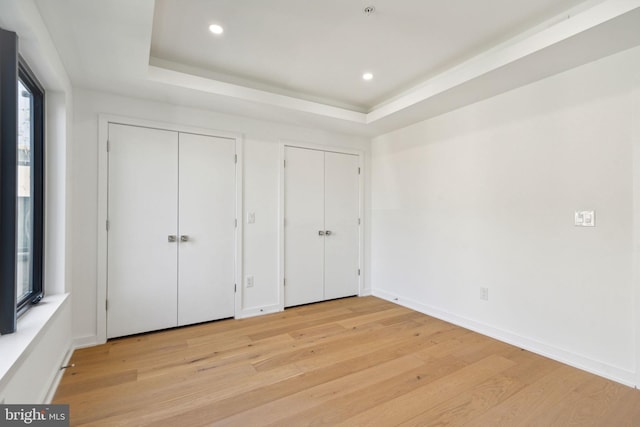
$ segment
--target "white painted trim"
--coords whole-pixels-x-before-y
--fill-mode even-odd
[[[56,374],[53,380],[50,385],[45,397],[44,403],[49,404],[52,402],[65,370],[61,367]],[[67,366],[72,356],[75,349],[73,347],[68,350],[63,359],[61,366]]]
[[[335,147],[288,140],[279,140],[279,170],[280,174],[279,179],[279,185],[278,241],[279,263],[279,275],[278,273],[280,287],[279,298],[279,305],[284,311],[285,297],[284,283],[285,253],[285,238],[284,234],[285,212],[285,168],[284,164],[285,158],[285,147],[291,147],[315,150],[325,152],[354,155],[358,157],[358,167],[360,168],[358,196],[359,215],[361,219],[361,223],[359,228],[358,247],[358,254],[360,273],[358,280],[358,296],[363,296],[370,291],[365,291],[364,284],[365,267],[364,262],[364,233],[366,220],[364,206],[364,183],[365,169],[364,160],[365,154],[363,150]]]
[[[358,296],[364,296],[365,292],[365,261],[364,257],[365,253],[365,248],[364,233],[366,223],[364,205],[364,192],[365,188],[364,184],[365,168],[364,159],[365,157],[363,152],[358,155],[358,165],[360,172],[358,177],[359,181],[358,205],[360,222],[358,231],[359,235],[359,248],[358,261],[360,273],[358,279]]]
[[[367,296],[371,296],[373,295],[371,289],[364,288],[359,296],[363,297]]]
[[[278,238],[278,304],[280,311],[284,310],[285,292],[284,280],[285,268],[284,270],[285,260],[284,242],[285,234],[284,220],[285,208],[285,169],[284,165],[285,157],[285,144],[281,142],[279,144],[279,158],[278,177],[279,181],[278,196],[278,231],[277,229]]]
[[[640,7],[640,0],[588,0],[507,41],[413,87],[372,107],[369,112],[361,112],[354,109],[336,107],[322,103],[229,83],[155,65],[149,65],[146,76],[148,80],[207,93],[320,116],[365,125],[371,124],[420,104],[443,102],[440,96],[484,76],[495,75],[511,67],[517,74],[517,64],[528,58],[541,57],[550,50],[563,50],[568,55],[572,55],[576,58],[568,65],[559,64],[553,65],[554,61],[547,59],[552,66],[542,67],[546,73],[533,73],[527,79],[530,83],[546,75],[564,71],[563,66],[574,67],[593,60],[586,49],[581,53],[572,52],[572,43],[579,38],[586,44],[591,35],[598,32],[601,25],[609,25],[614,28],[624,25],[625,15],[630,14]],[[624,39],[612,37],[602,55],[610,54],[625,48],[635,42],[635,38]],[[487,98],[497,93],[489,93],[482,96]],[[524,83],[514,83],[514,88]],[[451,99],[444,97],[444,103]]]
[[[91,347],[102,344],[98,339],[97,335],[87,335],[82,337],[74,338],[72,344],[74,349],[77,349]]]
[[[19,403],[26,396],[30,396],[33,403],[47,403],[55,392],[59,379],[59,367],[64,365],[65,358],[72,353],[71,324],[72,311],[70,293],[46,295],[39,304],[31,309],[18,320],[18,329],[15,333],[0,336],[0,395],[0,402],[9,399],[9,403]],[[31,378],[33,383],[25,384],[25,380],[29,381],[30,373],[35,367],[40,372],[38,378]]]
[[[637,84],[632,93],[632,127],[631,131],[632,139],[632,149],[633,159],[632,163],[633,201],[633,247],[632,255],[633,257],[633,273],[632,277],[634,300],[633,320],[635,328],[635,384],[636,388],[640,388],[640,219],[640,174],[640,79],[636,79]]]
[[[353,155],[364,156],[364,150],[345,148],[335,146],[325,145],[289,140],[282,139],[279,141],[282,147],[282,153],[284,156],[284,147],[288,146],[292,147],[309,149],[321,151],[326,152],[333,152],[343,154],[349,154]]]
[[[107,151],[108,129],[109,123],[150,128],[185,133],[195,134],[235,140],[236,153],[238,157],[238,161],[236,165],[236,216],[238,220],[238,226],[236,230],[235,255],[235,275],[234,282],[240,286],[243,269],[243,234],[242,230],[243,194],[244,183],[243,176],[243,135],[238,133],[149,120],[106,114],[99,114],[98,139],[98,228],[96,312],[96,333],[95,340],[88,336],[75,341],[81,346],[106,343],[107,337],[107,328],[105,303],[107,295],[107,235],[106,226],[108,207],[108,156]],[[234,306],[235,316],[239,313],[238,307],[241,302],[241,292],[236,292]]]
[[[547,23],[501,44],[410,89],[404,94],[375,106],[367,116],[367,124],[373,123],[385,117],[405,109],[413,105],[429,99],[481,76],[511,65],[527,57],[535,54],[555,45],[559,45],[574,37],[593,29],[604,23],[620,17],[640,7],[640,0],[630,0],[624,1],[608,0],[582,11],[578,5],[575,12],[565,12],[563,16],[569,15],[566,19],[551,24]]]
[[[283,108],[305,112],[362,124],[366,122],[367,115],[364,113],[289,96],[242,86],[156,66],[149,64],[147,76],[149,80],[205,92]]]
[[[635,387],[635,373],[615,366],[611,365],[534,340],[463,317],[454,314],[420,302],[384,291],[373,289],[372,294],[377,297],[470,330],[529,351],[591,373],[631,387]]]
[[[242,140],[242,134],[218,129],[212,129],[166,122],[158,121],[108,114],[99,114],[99,118],[100,122],[104,121],[110,123],[150,128],[185,133],[195,134],[229,139]]]
[[[252,307],[243,309],[236,317],[238,319],[253,317],[262,315],[275,313],[283,311],[283,310],[279,303],[278,304],[268,305],[260,307]]]
[[[18,320],[18,330],[14,333],[0,336],[0,353],[2,356],[0,359],[0,390],[3,390],[8,380],[14,375],[16,371],[27,358],[41,338],[58,318],[66,305],[70,303],[69,294],[57,294],[55,295],[48,295],[43,298],[39,305],[33,307]]]
[[[234,315],[237,319],[243,312],[242,306],[244,289],[243,285],[244,269],[243,255],[244,229],[244,209],[243,205],[244,197],[244,145],[242,137],[237,136],[235,146],[237,159],[236,168],[236,217],[237,225],[236,229],[235,256],[235,295],[234,293],[235,303]]]
[[[97,344],[105,343],[107,339],[107,318],[106,310],[107,286],[107,259],[108,255],[107,246],[108,242],[107,237],[106,225],[108,209],[108,158],[107,149],[109,116],[104,116],[100,115],[98,126],[98,201],[97,254],[96,313],[96,340]]]

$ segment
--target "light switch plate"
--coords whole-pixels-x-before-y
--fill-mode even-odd
[[[248,224],[252,224],[255,223],[255,212],[248,212],[247,215],[247,222]]]
[[[575,226],[586,227],[595,227],[595,211],[591,210],[592,211],[575,211],[575,223],[574,221]]]

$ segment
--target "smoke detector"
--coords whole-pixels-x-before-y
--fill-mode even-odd
[[[373,14],[375,11],[375,7],[373,6],[367,6],[363,9],[363,13],[368,16]]]

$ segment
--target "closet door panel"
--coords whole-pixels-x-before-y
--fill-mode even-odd
[[[230,317],[234,316],[235,226],[235,140],[192,134],[180,133],[179,164],[179,237],[178,324],[183,325]]]
[[[324,281],[325,299],[330,299],[349,296],[358,295],[359,237],[359,192],[358,157],[354,155],[326,152],[325,157],[325,226],[327,233],[325,240],[325,276]]]
[[[178,134],[174,132],[125,125],[109,124],[108,216],[110,227],[108,233],[107,334],[109,338],[177,326],[177,297],[176,292],[178,243],[169,241],[168,236],[177,234],[177,214]]]
[[[285,306],[292,306],[324,300],[324,236],[318,233],[324,230],[324,152],[306,149],[285,147],[285,172]]]

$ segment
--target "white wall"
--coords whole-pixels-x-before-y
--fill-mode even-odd
[[[67,277],[68,248],[67,237],[69,214],[67,195],[68,171],[68,143],[70,139],[69,130],[71,126],[71,96],[62,91],[47,91],[46,96],[46,145],[45,154],[46,158],[45,179],[45,234],[44,238],[46,247],[44,263],[45,267],[46,294],[59,294],[71,291],[71,284]]]
[[[241,215],[244,221],[244,274],[254,276],[254,287],[243,291],[243,309],[249,314],[270,311],[278,301],[278,240],[279,176],[280,171],[279,144],[283,140],[368,151],[369,141],[364,138],[330,133],[319,130],[284,125],[167,104],[147,101],[92,91],[74,90],[74,140],[72,150],[72,170],[73,180],[71,194],[74,217],[71,241],[73,249],[70,273],[74,284],[73,295],[73,335],[77,345],[90,345],[96,342],[97,231],[98,201],[98,114],[103,113],[186,126],[241,133],[244,137],[244,211],[256,213],[256,224],[246,224],[246,214]]]
[[[245,276],[250,275],[254,276],[254,287],[246,289],[246,283],[242,282],[242,307],[250,312],[255,312],[270,306],[277,306],[279,302],[279,295],[277,291],[279,257],[278,238],[279,178],[279,153],[277,145],[254,140],[247,140],[245,144],[244,159],[245,172],[244,181],[245,190],[244,205],[245,213],[255,213],[255,223],[248,224],[246,214],[241,218],[244,223],[244,244]]]
[[[0,27],[18,33],[20,52],[45,89],[46,114],[45,125],[45,232],[44,274],[45,298],[18,320],[16,333],[0,337],[0,402],[15,403],[43,403],[52,397],[50,393],[59,377],[60,367],[71,347],[71,305],[67,294],[72,288],[68,274],[69,251],[68,240],[70,213],[68,207],[69,159],[67,150],[70,138],[71,84],[46,27],[33,0],[0,0]]]
[[[635,295],[639,290],[636,274],[636,228],[638,188],[635,180],[639,163],[634,161],[639,143],[640,48],[636,48],[421,123],[375,138],[372,147],[372,252],[371,261],[373,293],[421,310],[628,384],[637,384],[636,314],[640,311]],[[575,210],[596,210],[596,228],[574,227]],[[480,286],[489,288],[489,301],[480,301]]]

